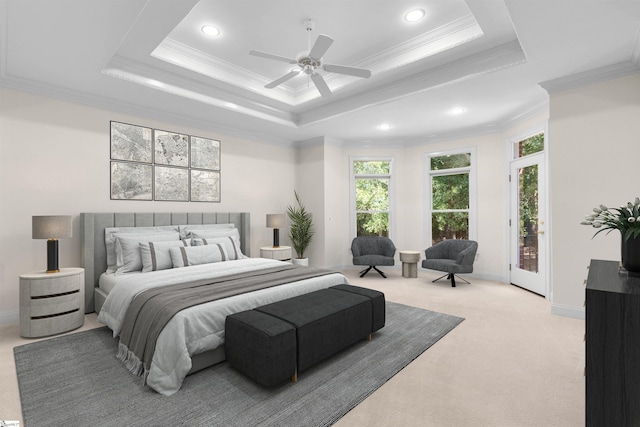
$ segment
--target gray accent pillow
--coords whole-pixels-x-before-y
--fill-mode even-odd
[[[146,242],[176,241],[180,242],[178,231],[167,233],[157,233],[144,235],[134,234],[116,235],[116,250],[117,266],[116,273],[124,273],[138,271],[142,271],[142,261],[139,243]]]
[[[107,260],[107,272],[112,273],[116,271],[117,267],[116,241],[117,235],[125,235],[134,234],[145,235],[159,233],[163,233],[179,231],[179,226],[175,225],[173,226],[139,227],[109,227],[105,228],[105,241]]]
[[[172,268],[173,264],[170,253],[170,248],[175,247],[183,247],[190,246],[186,240],[173,240],[175,241],[157,242],[140,242],[139,245],[142,262],[142,272],[149,272]]]
[[[202,246],[180,247],[173,247],[169,249],[173,267],[177,268],[182,267],[204,264],[220,262],[228,260],[228,255],[223,244],[212,244],[214,245]]]
[[[239,232],[236,228],[229,230],[224,230],[217,232],[200,232],[192,234],[192,246],[198,246],[223,242],[231,260],[247,258],[241,251]]]

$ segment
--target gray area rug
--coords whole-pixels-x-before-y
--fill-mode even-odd
[[[225,362],[187,377],[180,392],[168,397],[160,395],[141,384],[141,379],[130,374],[116,358],[117,344],[106,327],[20,346],[14,349],[24,421],[26,427],[55,426],[178,426],[327,426],[334,423],[460,323],[462,318],[394,303],[387,301],[386,326],[373,335],[372,341],[363,341],[301,374],[297,383],[288,383],[276,388],[263,388],[233,369]]]

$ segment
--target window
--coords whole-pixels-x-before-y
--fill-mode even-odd
[[[355,236],[380,236],[389,237],[390,231],[390,226],[392,166],[393,162],[391,158],[379,159],[351,159],[352,231]]]
[[[473,235],[474,213],[472,209],[475,183],[473,172],[473,149],[446,153],[434,153],[427,155],[428,181],[428,186],[430,190],[428,211],[429,215],[427,228],[430,233],[430,244],[432,245],[446,239],[469,239]]]
[[[544,150],[544,133],[540,133],[525,139],[518,141],[514,143],[514,159],[545,151]]]

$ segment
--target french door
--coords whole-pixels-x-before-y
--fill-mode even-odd
[[[546,273],[546,258],[547,242],[545,230],[546,207],[544,157],[543,152],[511,161],[510,173],[510,283],[547,297]]]

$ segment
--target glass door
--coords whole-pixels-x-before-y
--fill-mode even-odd
[[[511,244],[510,269],[510,283],[547,297],[545,255],[547,242],[545,234],[544,176],[544,155],[540,153],[512,161],[510,169],[510,190],[511,194],[510,235]]]

